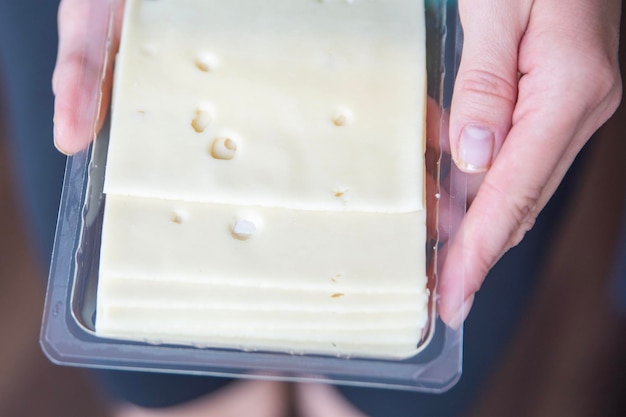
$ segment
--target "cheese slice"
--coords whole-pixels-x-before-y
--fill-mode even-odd
[[[407,291],[425,286],[425,215],[423,211],[405,214],[327,212],[183,202],[107,195],[99,272],[105,276],[188,281],[306,289],[335,288],[334,279],[348,288]],[[235,225],[247,222],[256,229],[248,239],[242,239],[234,233]]]
[[[157,1],[130,1],[117,65],[111,137],[105,187],[105,193],[205,202],[330,211],[407,212],[423,209],[423,129],[425,69],[423,1],[413,0],[358,0],[353,2],[306,0],[227,1],[217,0],[161,0]],[[236,148],[230,159],[215,157],[214,148],[227,140]]]
[[[103,222],[97,304],[96,334],[105,337],[215,347],[395,358],[408,357],[416,351],[428,321],[428,299],[425,252],[426,214],[423,203],[425,70],[424,12],[421,0],[235,0],[226,2],[214,0],[127,0],[123,37],[116,66],[111,132],[105,179],[106,202]]]

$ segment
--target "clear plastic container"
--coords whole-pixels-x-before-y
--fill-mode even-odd
[[[453,239],[465,209],[466,193],[464,177],[453,165],[442,141],[447,139],[444,117],[458,57],[457,37],[445,35],[458,33],[456,10],[444,0],[426,0],[427,88],[430,103],[427,110],[427,130],[426,174],[435,179],[426,188],[427,215],[429,227],[426,251],[429,294],[429,321],[412,356],[398,360],[339,355],[307,354],[151,343],[99,337],[95,332],[95,321],[101,235],[104,207],[106,203],[103,187],[109,136],[109,122],[105,124],[90,148],[68,158],[46,300],[40,341],[47,356],[56,364],[101,368],[297,381],[313,381],[442,393],[453,386],[461,375],[462,361],[462,329],[451,329],[438,318],[436,308],[438,271],[445,260],[437,249],[446,244],[438,230],[445,230],[445,240]]]

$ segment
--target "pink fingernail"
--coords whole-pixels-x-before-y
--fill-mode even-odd
[[[490,167],[492,160],[495,142],[495,135],[490,129],[479,126],[471,125],[467,125],[462,131],[460,138],[458,149],[460,168],[469,172],[481,172],[485,171]]]

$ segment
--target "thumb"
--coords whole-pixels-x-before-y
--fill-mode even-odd
[[[461,61],[455,85],[451,108],[450,123],[450,140],[452,156],[459,169],[468,172],[484,172],[490,167],[501,146],[511,126],[512,115],[517,99],[518,69],[518,54],[519,44],[527,24],[529,12],[528,1],[512,0],[459,0],[459,13],[464,33],[464,42]]]
[[[116,0],[100,0],[94,1],[72,0],[64,0],[59,4],[58,19],[59,41],[57,60],[52,81],[52,85],[55,96],[54,121],[54,136],[55,146],[64,154],[73,154],[86,148],[94,137],[101,123],[108,104],[113,57],[108,55],[118,46],[112,32],[114,28],[112,19],[114,6],[121,3]]]

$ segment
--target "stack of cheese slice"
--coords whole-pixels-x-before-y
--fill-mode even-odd
[[[415,351],[428,318],[425,257],[425,218],[423,178],[425,78],[424,13],[422,0],[158,0],[127,0],[122,42],[116,66],[112,121],[105,182],[106,200],[102,238],[95,332],[100,336],[202,346],[383,357],[407,357]]]

